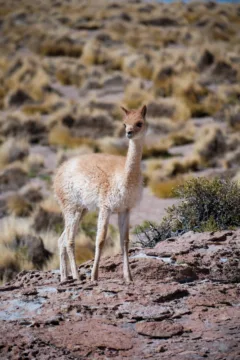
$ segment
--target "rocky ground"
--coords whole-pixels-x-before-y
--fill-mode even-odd
[[[206,2],[200,1],[167,3],[139,1],[123,1],[36,0],[0,0],[0,239],[0,282],[9,281],[18,271],[37,268],[58,269],[57,240],[63,228],[60,210],[53,197],[52,181],[56,168],[65,160],[73,156],[98,152],[122,155],[126,154],[128,143],[125,138],[120,107],[136,108],[146,104],[148,108],[147,117],[149,128],[144,148],[142,165],[145,185],[142,203],[133,213],[131,219],[132,229],[146,220],[160,223],[166,207],[174,202],[172,189],[182,184],[191,177],[218,175],[239,181],[240,150],[240,84],[240,8],[239,4]],[[96,219],[94,215],[82,228],[76,240],[78,263],[93,256]],[[21,239],[37,239],[41,248],[51,253],[47,262],[35,264],[32,249]],[[114,217],[111,224],[116,225]]]
[[[198,360],[207,358],[213,360],[240,359],[240,313],[239,300],[240,290],[239,286],[240,276],[239,262],[240,248],[240,230],[211,233],[195,234],[191,232],[177,238],[171,238],[157,244],[154,249],[133,248],[130,252],[130,261],[134,284],[126,285],[122,279],[122,264],[120,255],[103,259],[101,266],[99,283],[91,283],[89,279],[92,261],[83,264],[79,267],[80,281],[70,279],[63,283],[59,283],[59,273],[55,271],[23,271],[11,282],[0,288],[0,359],[7,359],[134,359],[165,359]]]

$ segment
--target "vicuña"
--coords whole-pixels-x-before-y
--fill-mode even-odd
[[[144,138],[147,130],[147,124],[145,119],[147,109],[144,105],[141,109],[135,110],[128,110],[122,107],[124,114],[123,123],[125,127],[126,135],[129,140],[128,152],[126,157],[103,154],[97,154],[83,155],[72,158],[64,163],[57,171],[54,182],[54,190],[62,211],[65,223],[65,228],[58,241],[60,254],[60,264],[61,282],[67,279],[67,254],[69,259],[72,275],[74,279],[78,279],[78,272],[75,259],[75,248],[74,239],[78,228],[79,222],[87,211],[93,210],[97,208],[99,211],[94,262],[91,277],[92,280],[98,280],[98,271],[101,254],[107,232],[110,215],[113,213],[118,213],[118,221],[120,236],[121,247],[123,255],[123,271],[125,282],[133,281],[130,271],[128,254],[129,238],[129,217],[131,209],[140,201],[142,192],[143,184],[141,172],[141,162]]]

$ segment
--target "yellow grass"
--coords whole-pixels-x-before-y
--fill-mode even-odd
[[[80,146],[83,145],[94,146],[94,140],[93,140],[86,138],[81,138],[72,136],[69,129],[59,124],[51,129],[49,133],[49,143],[53,145],[57,145],[71,148],[75,148]]]
[[[4,168],[5,166],[18,160],[22,157],[24,158],[28,154],[29,146],[28,142],[24,139],[9,138],[1,145],[0,150],[0,169]]]
[[[154,195],[160,198],[171,198],[175,197],[174,190],[179,186],[183,184],[186,180],[186,179],[182,177],[178,177],[174,179],[170,179],[163,181],[158,182],[154,180],[149,182],[149,186]]]
[[[31,204],[24,199],[24,197],[18,194],[16,194],[9,197],[8,196],[7,203],[7,207],[9,214],[22,217],[29,216],[32,210],[32,208]]]
[[[121,141],[121,140],[109,137],[105,137],[103,138],[98,140],[97,142],[97,146],[100,152],[106,153],[114,155],[120,155],[125,156],[127,152],[127,143]]]
[[[179,174],[183,174],[194,171],[197,171],[201,163],[200,157],[197,155],[191,155],[193,156],[188,156],[182,159],[178,159],[178,158],[171,159],[164,164],[163,171],[164,175],[168,177],[172,177],[177,175]]]
[[[0,236],[0,244],[7,246],[11,244],[12,240],[16,238],[16,236],[18,236],[30,234],[34,234],[34,231],[31,229],[32,221],[30,218],[20,218],[13,216],[8,216],[0,220],[0,225],[1,229]]]
[[[133,80],[130,85],[127,86],[124,94],[123,103],[127,108],[131,109],[135,109],[146,103],[147,104],[151,99],[151,94],[147,91],[141,88],[141,82],[138,80]]]

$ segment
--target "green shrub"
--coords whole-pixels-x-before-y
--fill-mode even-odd
[[[209,179],[205,178],[196,178],[188,181],[177,188],[176,192],[178,197],[183,198],[180,203],[167,208],[167,214],[163,219],[161,223],[158,227],[152,225],[144,229],[142,237],[149,238],[148,245],[153,247],[156,243],[169,237],[181,235],[189,231],[199,232],[208,231],[218,231],[240,227],[240,188],[237,183],[229,179],[225,180],[218,178]]]
[[[140,245],[142,247],[149,247],[151,248],[155,246],[158,238],[161,234],[158,229],[157,225],[153,222],[145,221],[140,225],[136,226],[133,231],[133,234],[135,234],[137,238],[134,242],[135,247],[136,246]]]

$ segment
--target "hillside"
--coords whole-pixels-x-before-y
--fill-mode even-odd
[[[56,168],[65,160],[73,156],[98,152],[125,155],[128,144],[124,134],[120,104],[132,109],[147,104],[149,129],[144,147],[142,164],[145,186],[142,204],[133,213],[131,222],[132,230],[146,219],[159,223],[164,215],[164,208],[176,201],[172,190],[189,179],[200,176],[230,178],[239,181],[240,109],[240,48],[239,44],[240,28],[240,4],[195,1],[191,3],[167,3],[136,1],[55,1],[8,0],[0,2],[0,191],[0,282],[6,282],[22,269],[55,269],[59,267],[57,251],[57,240],[63,228],[61,214],[52,192],[52,180]],[[93,257],[96,221],[96,214],[92,214],[83,225],[76,241],[78,264]],[[29,241],[34,238],[47,257],[36,263]],[[109,244],[114,244],[108,253],[117,253],[116,232],[112,229],[109,238]],[[112,224],[117,225],[114,218]]]

